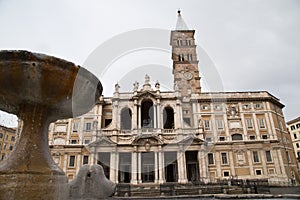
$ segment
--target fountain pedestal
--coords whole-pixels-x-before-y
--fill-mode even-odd
[[[48,140],[48,132],[49,124],[59,119],[74,117],[85,113],[92,109],[102,92],[102,87],[100,82],[96,77],[86,70],[69,62],[56,58],[40,54],[36,54],[24,51],[0,51],[0,109],[10,113],[16,114],[19,118],[23,120],[23,129],[13,151],[8,158],[0,162],[0,199],[20,199],[24,200],[39,199],[68,199],[68,191],[67,178],[64,173],[54,162],[49,151]]]

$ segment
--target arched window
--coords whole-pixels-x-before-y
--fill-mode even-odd
[[[241,140],[243,140],[243,136],[240,134],[233,134],[232,137],[232,141]]]
[[[128,108],[123,108],[121,112],[121,129],[126,130],[131,130],[132,124],[132,111]]]
[[[174,129],[174,112],[173,108],[169,107],[165,107],[167,108],[164,108],[163,113],[163,128],[166,129]]]
[[[141,120],[142,128],[153,128],[154,126],[154,115],[153,102],[150,100],[144,100],[141,105]]]

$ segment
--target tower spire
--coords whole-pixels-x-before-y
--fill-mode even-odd
[[[177,21],[176,25],[175,30],[189,30],[181,15],[181,11],[180,9],[177,11],[178,15]]]

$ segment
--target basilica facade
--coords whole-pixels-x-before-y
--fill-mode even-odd
[[[120,86],[116,84],[112,97],[101,97],[93,109],[88,113],[80,117],[70,119],[60,120],[50,125],[49,132],[49,145],[54,160],[63,170],[71,181],[83,164],[101,164],[108,179],[116,183],[145,184],[159,184],[173,182],[184,184],[198,181],[206,183],[224,179],[268,179],[269,183],[275,185],[287,185],[299,180],[296,158],[294,154],[290,136],[286,128],[282,110],[284,106],[279,99],[265,91],[257,92],[219,92],[209,93],[201,91],[199,70],[194,35],[196,31],[186,28],[179,12],[176,29],[171,32],[170,43],[172,50],[174,85],[174,91],[161,91],[159,81],[151,85],[150,77],[146,74],[144,83],[133,83],[133,91],[123,92],[118,91]]]

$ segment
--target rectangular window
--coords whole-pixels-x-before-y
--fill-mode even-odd
[[[84,144],[89,144],[90,142],[90,140],[86,139],[85,141],[84,139]]]
[[[206,137],[206,141],[209,142],[213,141],[212,140],[212,138],[208,137]]]
[[[15,137],[13,135],[11,138],[11,141],[15,141]]]
[[[74,122],[73,125],[73,132],[77,132],[78,130],[78,122]]]
[[[0,133],[0,138],[3,138],[3,133]]]
[[[11,145],[10,144],[9,150],[12,151],[13,150],[13,146]]]
[[[214,165],[214,160],[213,153],[208,153],[208,164],[210,165]]]
[[[177,40],[177,42],[178,46],[182,46],[182,40]]]
[[[297,129],[300,128],[300,124],[298,124],[300,123],[296,124],[296,127]]]
[[[255,109],[262,109],[263,108],[262,104],[258,103],[254,105]]]
[[[83,161],[83,165],[85,164],[89,164],[88,163],[89,156],[85,155],[84,154]]]
[[[224,129],[223,126],[223,120],[217,120],[217,126],[218,130],[223,130]]]
[[[298,134],[294,133],[294,139],[297,139],[297,135]]]
[[[257,151],[253,151],[253,159],[254,163],[258,163],[259,161],[259,156]]]
[[[268,139],[268,135],[264,135],[266,134],[262,135],[262,139]]]
[[[208,120],[204,120],[204,129],[206,130],[210,130],[210,121]]]
[[[224,171],[223,174],[224,177],[229,177],[230,175],[229,171]]]
[[[269,151],[270,150],[266,151],[266,158],[267,162],[272,162],[271,152]]]
[[[295,130],[295,126],[293,124],[291,127],[291,130]]]
[[[296,147],[299,148],[299,143],[296,143]]]
[[[5,151],[6,147],[6,143],[3,143],[3,148]]]
[[[262,170],[255,170],[257,176],[258,175],[262,175]]]
[[[6,140],[8,140],[9,136],[10,135],[6,135],[5,141]]]
[[[219,141],[225,141],[225,137],[224,136],[220,136],[219,139]]]
[[[71,144],[77,144],[77,140],[71,140]]]
[[[265,127],[265,123],[263,118],[260,118],[258,119],[259,127],[264,129]]]
[[[253,129],[253,126],[252,119],[246,119],[247,125],[248,130],[249,129]]]
[[[243,106],[243,110],[244,108],[246,110],[251,108],[251,105],[249,104],[244,104]]]
[[[181,54],[179,56],[179,61],[184,61],[184,56],[185,55]]]
[[[249,136],[250,140],[255,140],[255,135],[251,135]]]
[[[191,46],[191,40],[186,40],[186,44],[187,46]]]
[[[90,131],[91,129],[91,125],[93,125],[89,122],[85,123],[85,131]]]
[[[227,153],[221,153],[222,161],[222,163],[223,165],[228,164]]]
[[[193,57],[192,54],[188,54],[188,61],[193,61]]]
[[[70,156],[69,159],[69,167],[74,167],[75,165],[75,156]]]

